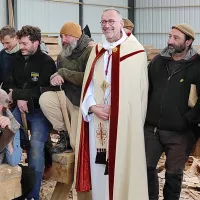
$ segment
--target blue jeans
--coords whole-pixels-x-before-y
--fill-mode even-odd
[[[31,128],[30,126],[31,137],[30,142],[29,163],[28,162],[30,168],[31,167],[35,170],[36,178],[36,183],[33,188],[31,192],[29,193],[28,198],[34,198],[34,200],[39,200],[39,195],[44,167],[44,145],[48,138],[50,131],[50,125],[48,121],[45,117],[41,110],[42,109],[35,109],[33,114],[26,114],[27,121],[31,122],[30,123]],[[17,121],[22,125],[21,113],[17,106],[13,111],[13,114]]]

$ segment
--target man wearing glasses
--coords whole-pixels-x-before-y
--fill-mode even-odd
[[[81,108],[82,113],[79,114],[79,120],[77,132],[76,155],[77,162],[76,171],[76,191],[83,192],[88,196],[84,199],[105,200],[120,200],[124,199],[129,200],[135,199],[142,200],[148,200],[145,152],[144,144],[143,127],[145,119],[147,103],[148,84],[147,71],[147,60],[146,55],[142,46],[133,35],[127,36],[123,29],[124,24],[121,14],[114,7],[104,10],[101,19],[101,26],[103,34],[103,41],[96,46],[91,53],[86,68],[82,91]]]

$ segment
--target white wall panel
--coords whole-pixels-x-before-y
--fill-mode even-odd
[[[168,34],[171,29],[171,26],[180,23],[187,23],[191,25],[194,29],[196,33],[196,38],[193,44],[200,44],[200,0],[134,0],[135,8],[135,34],[139,41],[143,44],[153,45],[155,47],[161,49],[165,47],[168,38]]]
[[[69,21],[73,21],[77,23],[79,23],[79,4],[77,4],[78,0],[74,0],[73,3],[60,2],[43,0],[18,0],[16,1],[17,7],[16,5],[17,10],[16,14],[17,24],[17,29],[19,29],[23,26],[28,24],[31,25],[40,27],[43,33],[55,34],[56,33],[58,34],[62,25],[66,22]]]
[[[3,26],[7,25],[7,5],[6,1],[8,0],[0,0],[0,30]],[[3,48],[1,42],[0,44],[0,50]]]
[[[6,0],[0,0],[0,28],[6,25],[7,21],[7,5]]]

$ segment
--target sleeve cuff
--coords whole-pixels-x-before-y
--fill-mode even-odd
[[[81,107],[82,112],[84,120],[89,122],[90,120],[91,122],[92,116],[92,115],[88,113],[90,107],[97,104],[96,103],[96,102],[92,95],[91,95],[85,100],[87,101],[84,101]]]

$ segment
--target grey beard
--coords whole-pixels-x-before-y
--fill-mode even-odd
[[[169,52],[169,53],[173,55],[177,53],[181,53],[185,50],[185,46],[173,46],[173,48],[172,49],[168,48]]]
[[[77,41],[76,40],[74,41],[69,45],[65,46],[62,47],[61,54],[60,52],[61,57],[65,58],[70,56],[75,48],[77,47]]]

